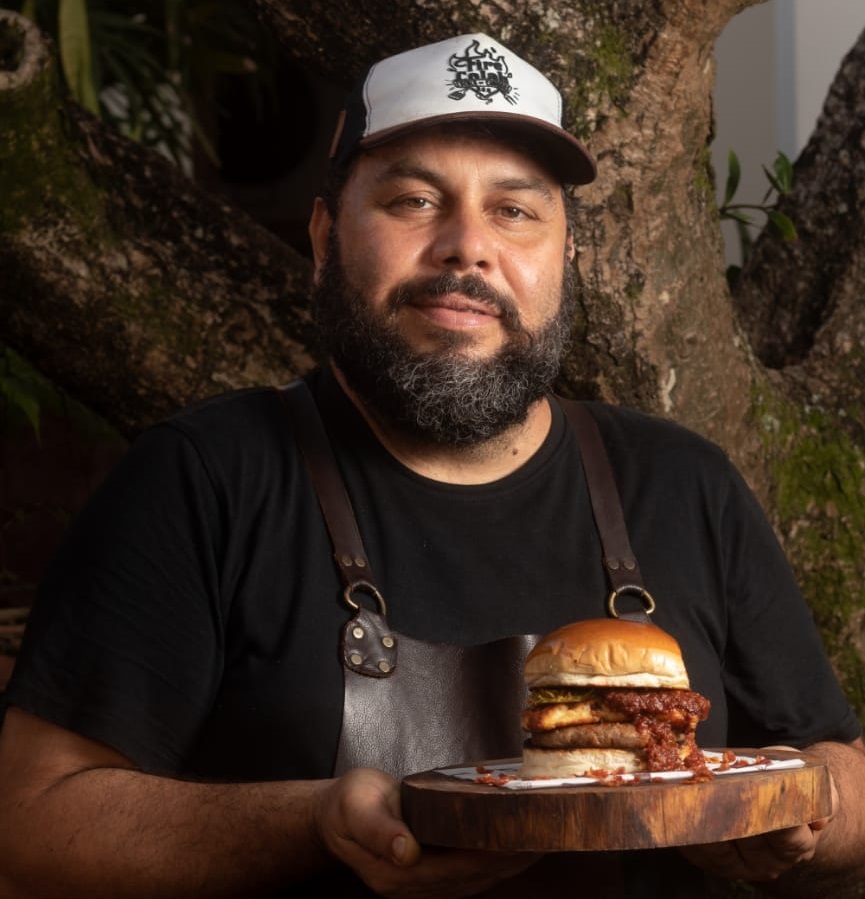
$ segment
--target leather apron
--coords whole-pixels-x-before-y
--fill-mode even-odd
[[[525,657],[542,635],[517,635],[474,646],[429,643],[396,633],[388,625],[385,599],[379,590],[355,520],[354,513],[315,402],[304,381],[299,380],[279,390],[287,408],[333,544],[335,562],[343,584],[343,598],[353,613],[341,631],[339,649],[344,671],[344,695],[342,725],[333,772],[335,777],[355,767],[375,767],[399,778],[410,773],[475,761],[520,757],[524,738],[519,718],[527,697],[523,674]],[[643,585],[639,566],[630,546],[614,476],[595,420],[584,405],[557,397],[577,435],[594,517],[603,548],[603,563],[611,588],[607,601],[607,614],[646,622],[655,604]],[[483,896],[560,896],[563,885],[578,886],[594,899],[641,899],[663,894],[667,897],[706,895],[702,892],[676,892],[668,878],[652,886],[641,863],[632,876],[617,853],[555,853]],[[353,875],[330,874],[316,880],[303,896],[373,896]]]

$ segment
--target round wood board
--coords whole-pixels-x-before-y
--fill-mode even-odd
[[[447,847],[513,851],[589,851],[643,849],[731,840],[812,821],[830,813],[831,799],[828,767],[809,754],[777,750],[735,749],[736,756],[762,756],[772,759],[802,758],[804,766],[762,771],[728,772],[703,782],[680,781],[613,786],[597,784],[517,790],[462,780],[434,771],[410,775],[402,779],[402,815],[420,843]],[[476,763],[487,767],[498,763]]]

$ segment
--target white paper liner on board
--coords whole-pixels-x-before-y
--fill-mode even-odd
[[[688,781],[695,777],[691,770],[614,774],[604,778],[584,776],[560,778],[543,778],[523,779],[518,776],[522,762],[518,761],[492,762],[479,765],[438,769],[438,773],[463,780],[515,790],[537,789],[564,786],[584,786],[601,784],[622,785],[645,783]],[[704,751],[707,767],[717,776],[804,767],[805,761],[799,758],[771,759],[764,756],[735,756],[732,760],[712,751]]]

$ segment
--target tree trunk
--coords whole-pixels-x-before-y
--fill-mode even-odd
[[[780,208],[794,220],[799,239],[786,242],[767,230],[759,237],[736,286],[735,304],[754,353],[770,370],[776,390],[763,395],[761,414],[770,481],[769,507],[849,694],[862,714],[865,709],[865,429],[865,305],[861,302],[865,281],[865,31],[844,60],[829,93],[813,136],[795,164],[793,190],[781,200]]]
[[[171,163],[101,125],[61,93],[55,65],[46,42],[26,19],[0,10],[0,45],[4,46],[0,74],[0,336],[65,389],[129,435],[187,402],[233,387],[284,381],[313,364],[313,354],[306,303],[309,263],[238,210],[202,193]]]
[[[527,0],[364,3],[361,16],[355,0],[251,0],[289,56],[323,78],[347,86],[371,58],[454,33],[481,30],[495,35],[549,74],[563,89],[569,125],[597,154],[600,172],[597,182],[580,190],[577,341],[563,368],[560,389],[574,395],[599,397],[673,418],[724,445],[763,501],[789,551],[855,704],[865,714],[863,622],[865,595],[862,392],[862,314],[852,301],[865,282],[862,239],[863,102],[861,49],[848,59],[814,139],[796,167],[797,187],[786,208],[803,235],[796,246],[759,244],[733,303],[723,273],[722,243],[709,153],[714,42],[732,15],[752,4],[744,0],[609,0],[561,0],[540,4]],[[50,59],[38,36],[10,13],[0,13],[5,45],[15,33],[26,49],[16,57],[8,53],[0,81],[0,126],[16,139],[0,134],[0,192],[11,199],[0,213],[0,335],[58,382],[131,433],[173,407],[232,386],[285,380],[317,359],[304,309],[308,264],[247,218],[205,197],[160,159],[109,133],[58,95]]]

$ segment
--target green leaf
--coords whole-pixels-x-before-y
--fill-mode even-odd
[[[762,169],[770,183],[772,188],[780,195],[784,192],[783,186],[773,173],[763,165]]]
[[[786,240],[796,240],[798,237],[795,226],[791,219],[786,215],[776,210],[770,210],[766,213],[773,228]]]
[[[773,164],[774,174],[779,186],[779,193],[787,193],[792,187],[793,179],[793,166],[790,160],[782,151],[778,151],[776,158]]]
[[[732,220],[747,225],[752,223],[752,219],[747,215],[743,213],[729,210],[722,209],[720,212],[720,216],[722,220]]]
[[[728,174],[725,189],[724,200],[722,205],[725,206],[729,204],[735,194],[738,187],[741,175],[741,167],[736,153],[730,149],[728,156]]]
[[[0,373],[0,395],[12,406],[23,412],[33,428],[37,438],[40,439],[40,409],[39,402],[31,386],[13,375]]]
[[[94,114],[99,115],[99,106],[97,93],[93,78],[89,24],[86,0],[60,0],[58,11],[58,39],[62,68],[72,94],[81,105]]]

